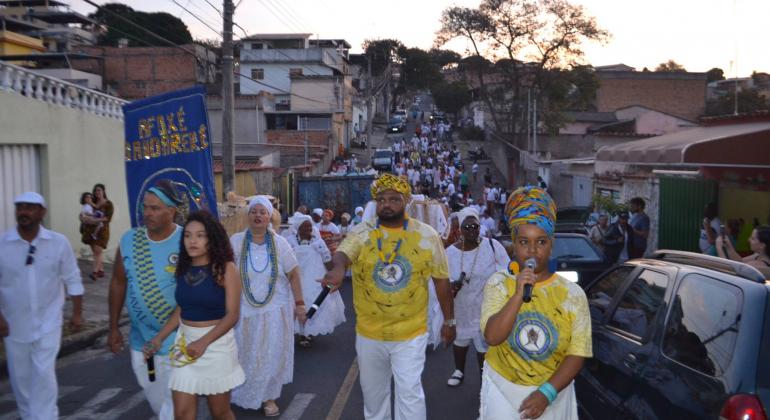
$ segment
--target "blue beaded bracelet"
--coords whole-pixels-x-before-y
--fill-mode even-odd
[[[537,389],[548,399],[549,405],[555,400],[558,394],[557,390],[549,382],[545,382]]]

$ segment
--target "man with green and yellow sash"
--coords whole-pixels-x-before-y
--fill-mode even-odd
[[[326,275],[325,282],[339,288],[348,265],[352,267],[354,308],[356,312],[356,348],[360,370],[360,379],[364,400],[364,417],[368,420],[391,420],[390,377],[395,379],[395,420],[424,420],[426,416],[425,400],[421,380],[428,337],[428,282],[432,278],[445,320],[441,332],[443,341],[449,344],[455,337],[453,307],[449,282],[448,262],[440,237],[432,227],[405,215],[405,208],[411,197],[411,188],[404,179],[385,173],[372,184],[371,193],[377,204],[377,219],[356,225],[337,249],[333,259],[334,268]]]
[[[123,338],[117,325],[125,302],[131,321],[129,343],[132,365],[136,378],[153,410],[160,420],[172,419],[174,412],[168,380],[171,366],[166,359],[175,334],[169,336],[154,356],[155,380],[151,382],[148,375],[148,365],[141,350],[160,330],[176,307],[175,294],[176,283],[174,276],[179,250],[182,228],[174,223],[177,207],[182,203],[173,187],[168,181],[160,181],[157,185],[148,189],[143,198],[143,226],[131,229],[122,236],[116,258],[109,293],[110,330],[108,342],[111,349],[115,354],[123,350]]]

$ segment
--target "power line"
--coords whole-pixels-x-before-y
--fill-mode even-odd
[[[219,9],[212,3],[208,0],[203,0],[212,7],[220,16],[221,17],[223,17],[223,14],[221,10]]]
[[[275,8],[277,10],[282,13],[286,16],[288,20],[294,22],[298,28],[301,28],[309,26],[300,21],[295,15],[288,11],[282,3],[278,0],[264,0],[271,3]]]
[[[192,12],[176,0],[169,0],[171,1],[189,14],[208,28],[221,37],[222,35],[219,31],[215,29],[194,13]]]
[[[291,24],[285,20],[280,14],[273,9],[273,5],[265,0],[259,0],[271,14],[288,28],[293,31],[302,32],[301,29],[297,29],[296,25]]]
[[[131,25],[156,38],[157,39],[162,41],[173,47],[178,48],[192,55],[197,58],[199,58],[195,52],[187,49],[180,45],[174,43],[166,38],[161,36],[154,32],[109,9],[99,5],[90,0],[82,0],[85,2],[95,7],[99,10],[105,11],[110,14]]]
[[[82,0],[86,3],[110,14],[146,33],[162,41],[170,46],[181,50],[191,55],[199,62],[203,62],[206,64],[219,64],[215,61],[212,61],[207,58],[203,58],[199,56],[194,52],[180,45],[178,45],[167,39],[121,15],[109,9],[99,5],[90,0]],[[245,75],[239,72],[234,72],[234,74],[254,82],[258,84],[291,96],[303,99],[310,101],[328,105],[336,105],[336,104],[316,99],[293,93]],[[152,46],[149,42],[139,39],[113,27],[103,23],[103,25],[109,29],[112,29],[148,46]]]

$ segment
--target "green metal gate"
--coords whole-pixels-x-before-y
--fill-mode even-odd
[[[661,177],[659,187],[659,232],[658,249],[664,249],[681,250],[699,252],[698,242],[703,219],[703,211],[706,204],[717,201],[717,183],[711,180],[670,177]]]

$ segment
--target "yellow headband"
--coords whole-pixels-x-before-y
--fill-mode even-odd
[[[370,189],[373,200],[377,195],[387,190],[392,190],[402,194],[407,201],[411,199],[411,188],[408,182],[403,178],[387,173],[385,173],[373,182]]]

